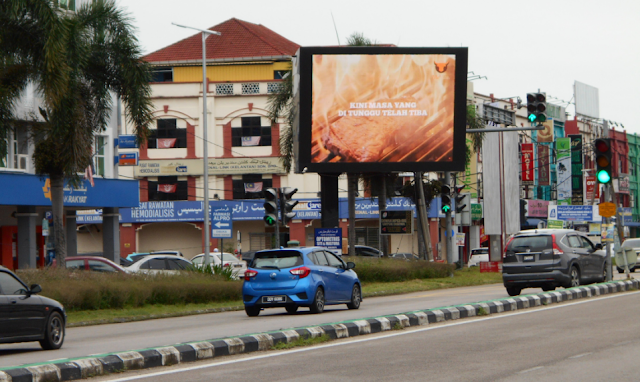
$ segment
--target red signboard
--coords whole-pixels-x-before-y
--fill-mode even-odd
[[[597,200],[600,198],[599,193],[599,189],[597,181],[595,176],[586,176],[586,194],[587,200],[589,200],[593,199]]]
[[[538,145],[538,184],[542,186],[547,186],[550,184],[549,155],[549,146],[543,145]]]
[[[521,143],[521,151],[522,159],[521,157],[522,171],[522,180],[523,184],[527,184],[532,185],[534,182],[534,152],[533,143]]]
[[[490,261],[488,262],[480,262],[479,264],[481,273],[487,272],[500,273],[502,272],[502,262],[496,261]]]

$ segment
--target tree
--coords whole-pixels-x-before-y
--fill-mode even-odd
[[[16,99],[29,81],[35,84],[42,97],[43,106],[39,108],[41,120],[35,126],[41,137],[35,147],[34,162],[37,173],[50,176],[55,251],[59,264],[64,265],[66,254],[66,236],[63,227],[63,188],[65,179],[76,185],[79,180],[78,174],[91,164],[94,133],[105,130],[115,94],[123,100],[128,120],[133,124],[139,142],[145,142],[148,135],[148,126],[152,119],[152,110],[149,65],[141,60],[141,52],[128,17],[116,8],[113,0],[98,0],[82,6],[75,12],[68,12],[58,9],[57,2],[42,0],[2,0],[0,4],[0,51],[3,55],[0,77],[0,134],[6,134],[8,130],[16,126],[16,118],[12,110]],[[6,152],[5,141],[0,139],[0,154]],[[10,77],[13,72],[19,74],[15,80]]]

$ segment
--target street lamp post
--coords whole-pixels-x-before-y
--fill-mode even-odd
[[[221,33],[216,31],[206,30],[172,23],[173,25],[184,28],[198,31],[202,33],[202,50],[203,90],[203,121],[202,125],[203,129],[203,155],[204,169],[203,173],[204,193],[204,226],[205,236],[204,261],[204,269],[208,268],[210,264],[210,226],[208,185],[208,152],[207,99],[207,86],[206,63],[206,40],[209,35],[221,35]]]

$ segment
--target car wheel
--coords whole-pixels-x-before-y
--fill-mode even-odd
[[[351,300],[348,304],[347,302],[347,307],[350,309],[357,309],[361,306],[360,305],[362,299],[361,296],[361,292],[360,288],[358,284],[355,284],[353,287],[351,296]]]
[[[316,291],[312,304],[310,307],[310,311],[313,313],[322,313],[324,309],[325,301],[324,292],[323,290],[320,286]]]
[[[250,317],[255,317],[259,315],[261,310],[261,308],[260,307],[252,306],[245,306],[245,310],[246,314]]]
[[[570,272],[570,278],[571,282],[570,287],[575,287],[580,286],[580,273],[577,267],[576,266],[572,266]]]
[[[56,312],[52,312],[48,320],[45,332],[45,338],[39,341],[42,348],[46,350],[59,349],[62,345],[64,341],[65,332],[65,328],[64,321],[60,313]]]
[[[624,269],[617,267],[617,269],[620,274],[624,273]]]
[[[542,287],[542,290],[546,292],[551,291],[553,291],[557,288],[554,286],[545,286],[547,287]]]
[[[631,274],[632,273],[635,273],[636,268],[634,265],[634,267],[630,269]]]
[[[294,305],[290,306],[286,306],[285,308],[287,312],[287,313],[292,314],[296,313],[298,309],[298,307],[297,305]]]
[[[605,282],[607,279],[607,272],[606,263],[604,267],[603,265],[602,277],[602,281],[600,282]]]
[[[507,287],[506,289],[509,296],[517,296],[521,293],[521,289],[516,287]]]

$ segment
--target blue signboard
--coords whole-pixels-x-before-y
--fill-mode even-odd
[[[136,136],[134,135],[120,135],[118,139],[118,147],[121,148],[138,148],[138,145],[136,141]]]
[[[589,205],[559,205],[557,206],[549,205],[549,213],[548,218],[551,220],[576,221],[594,221],[593,206]]]
[[[227,205],[222,206],[212,207],[210,212],[211,230],[211,237],[221,239],[228,239],[232,238],[232,209]]]
[[[86,207],[91,208],[114,207],[133,207],[139,204],[139,184],[137,180],[127,180],[94,178],[94,187],[90,185],[89,181],[83,180],[75,187],[65,181],[64,191],[64,205],[70,207]],[[51,186],[49,178],[26,174],[0,174],[0,205],[51,206]]]
[[[340,254],[342,250],[342,228],[316,228],[315,231],[315,246],[322,247],[332,250],[338,250]]]

